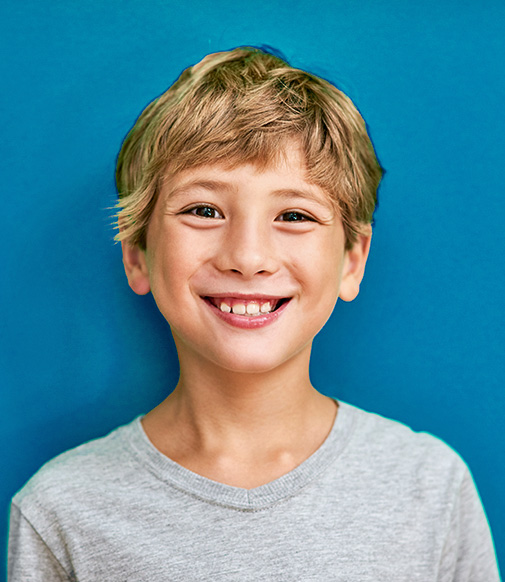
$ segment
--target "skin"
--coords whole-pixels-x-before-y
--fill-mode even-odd
[[[143,427],[152,443],[164,454],[192,471],[219,482],[249,489],[267,483],[292,470],[319,448],[331,430],[338,411],[334,401],[319,393],[309,382],[309,361],[313,338],[328,319],[339,297],[347,302],[357,297],[369,250],[371,234],[360,236],[352,249],[346,251],[343,226],[326,193],[306,180],[303,157],[295,142],[287,142],[281,161],[261,172],[256,165],[244,164],[231,169],[221,165],[201,166],[187,170],[164,182],[148,228],[146,251],[123,242],[123,260],[129,284],[137,294],[152,293],[173,334],[180,362],[180,378],[174,392],[143,418]],[[223,293],[232,296],[243,294],[291,298],[281,314],[272,324],[254,329],[242,329],[222,320],[203,297]]]

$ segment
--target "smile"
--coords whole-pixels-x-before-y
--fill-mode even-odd
[[[262,314],[270,313],[276,310],[282,302],[289,300],[287,299],[264,299],[256,298],[249,300],[245,300],[240,298],[226,297],[219,298],[215,297],[204,297],[224,313],[232,313],[238,315],[242,315],[250,317],[255,317]]]
[[[289,297],[283,298],[250,296],[246,297],[222,296],[205,296],[201,298],[205,301],[219,318],[236,327],[246,328],[256,328],[264,326],[274,322],[284,310],[291,298]]]

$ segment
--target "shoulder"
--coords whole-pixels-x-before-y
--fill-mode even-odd
[[[28,519],[31,514],[37,514],[43,507],[45,512],[50,512],[58,507],[64,507],[66,503],[75,505],[76,501],[99,495],[105,491],[106,484],[121,479],[121,473],[136,470],[136,464],[128,446],[128,435],[135,430],[138,418],[129,424],[120,427],[103,437],[90,441],[59,455],[46,463],[38,471],[13,498],[12,502]]]
[[[343,403],[344,410],[352,416],[354,428],[350,442],[349,453],[360,459],[365,473],[369,467],[377,477],[381,475],[388,481],[396,480],[405,484],[409,483],[419,491],[433,491],[436,487],[440,490],[445,488],[445,494],[450,495],[449,488],[455,494],[469,473],[468,467],[457,452],[440,438],[426,432],[418,432],[401,422],[386,418],[378,414],[367,412],[351,405]]]
[[[391,539],[392,546],[402,539],[407,543],[406,554],[413,548],[429,548],[430,555],[436,557],[441,580],[467,579],[468,572],[479,573],[478,580],[498,580],[492,540],[485,514],[474,481],[466,464],[450,446],[435,436],[424,432],[416,432],[403,423],[342,403],[342,412],[352,426],[340,465],[339,482],[343,481],[346,494],[340,494],[340,504],[343,498],[353,509],[353,520],[359,521],[358,516],[361,511],[367,531],[378,531],[384,540]]]
[[[385,518],[394,531],[415,532],[411,534],[423,538],[423,544],[435,543],[438,548],[443,547],[458,528],[453,525],[459,514],[472,515],[476,523],[485,523],[475,487],[468,467],[458,454],[447,444],[435,436],[424,432],[417,432],[400,422],[344,404],[342,410],[352,418],[353,427],[342,461],[344,486],[350,498],[358,503],[367,500],[367,518],[379,529],[384,527]],[[478,531],[476,527],[472,526],[472,531]]]
[[[389,454],[393,452],[398,453],[405,451],[412,455],[423,457],[428,453],[437,457],[442,457],[444,461],[449,458],[455,461],[461,460],[458,454],[446,443],[436,436],[427,432],[415,431],[405,423],[385,417],[379,414],[363,410],[347,403],[340,403],[346,413],[352,415],[355,428],[354,437],[361,441],[364,446],[367,442],[367,448],[373,449],[375,454],[383,452]]]

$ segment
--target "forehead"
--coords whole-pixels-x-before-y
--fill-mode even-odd
[[[255,160],[245,161],[237,160],[227,161],[219,160],[214,163],[192,166],[175,173],[168,171],[162,181],[161,188],[162,197],[172,199],[192,193],[198,190],[231,193],[238,193],[253,187],[281,198],[294,197],[305,198],[333,208],[334,202],[330,195],[322,188],[309,179],[304,154],[297,140],[287,140],[273,160]]]

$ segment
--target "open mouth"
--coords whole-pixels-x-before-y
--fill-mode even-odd
[[[232,297],[221,297],[205,296],[202,298],[223,313],[230,313],[251,318],[267,315],[276,311],[283,305],[290,301],[291,297],[281,298],[257,298],[247,299]]]

